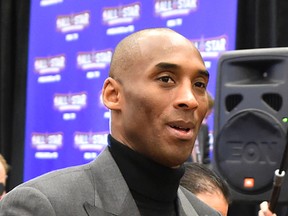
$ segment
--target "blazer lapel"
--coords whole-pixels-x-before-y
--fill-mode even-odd
[[[199,216],[198,214],[193,207],[180,188],[178,190],[178,203],[179,215],[182,216]]]
[[[89,216],[112,216],[110,215],[124,216],[128,215],[135,216],[140,216],[140,213],[135,202],[123,177],[117,165],[112,156],[107,148],[98,156],[98,158],[91,163],[92,184],[94,185],[95,202],[94,205],[88,203],[84,203],[84,207],[86,211]]]
[[[84,208],[88,216],[111,216],[114,214],[103,211],[103,209],[101,209],[95,206],[90,205],[88,202],[85,202],[83,205]]]
[[[84,208],[88,216],[124,216],[128,216],[126,215],[133,216],[141,216],[137,207],[135,206],[137,205],[132,205],[129,207],[127,207],[131,205],[128,205],[125,207],[123,207],[123,211],[118,214],[113,214],[115,213],[108,212],[101,208],[99,208],[90,204],[87,202],[86,201],[83,205]],[[132,201],[134,202],[133,199]]]

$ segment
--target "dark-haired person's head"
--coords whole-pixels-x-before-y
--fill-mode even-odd
[[[221,178],[218,174],[207,167],[206,165],[198,163],[185,163],[185,173],[181,180],[180,184],[188,190],[194,194],[201,200],[207,204],[211,207],[218,211],[224,216],[226,216],[228,212],[228,208],[231,201],[231,197],[228,185],[225,180]]]

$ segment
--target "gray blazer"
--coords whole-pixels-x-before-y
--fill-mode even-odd
[[[108,149],[106,148],[94,161],[85,165],[67,168],[49,173],[22,184],[18,186],[8,193],[0,203],[0,216],[56,216],[110,216],[114,215],[125,216],[140,216],[139,211],[126,183]],[[220,215],[206,205],[189,192],[183,188],[179,188],[178,193],[178,208],[181,216],[213,216]]]

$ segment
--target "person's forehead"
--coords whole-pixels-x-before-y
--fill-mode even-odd
[[[167,32],[149,32],[132,41],[126,49],[133,47],[133,49],[129,49],[127,57],[132,59],[128,61],[124,61],[129,65],[125,67],[130,69],[128,71],[132,71],[134,75],[140,75],[136,72],[140,72],[144,75],[143,71],[152,72],[161,69],[160,67],[170,67],[174,65],[177,67],[181,68],[182,71],[206,71],[206,68],[202,58],[196,47],[193,44],[193,43],[181,35],[174,32]],[[128,74],[131,76],[131,73]]]
[[[220,212],[224,215],[227,215],[228,208],[228,204],[225,198],[222,193],[214,192],[216,193],[207,193],[209,192],[205,193],[197,194],[197,197],[205,203],[209,205],[211,207],[215,209]]]
[[[206,69],[202,57],[198,51],[191,42],[181,37],[179,40],[175,40],[172,38],[168,38],[164,37],[162,38],[157,38],[157,40],[152,38],[150,40],[146,39],[140,42],[138,48],[139,46],[139,52],[140,56],[134,55],[140,57],[137,59],[141,62],[147,61],[150,62],[156,61],[155,65],[161,62],[167,62],[172,64],[178,62],[174,62],[181,60],[185,61],[185,65],[191,63],[192,64],[196,62],[200,62],[202,66]]]
[[[156,46],[164,48],[162,49],[167,49],[167,46],[179,46],[180,44],[184,44],[187,46],[193,46],[193,43],[183,36],[175,32],[167,31],[149,31],[147,32],[138,36],[134,41],[136,43],[140,46],[147,47]]]

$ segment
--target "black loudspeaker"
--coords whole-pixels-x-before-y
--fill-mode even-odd
[[[250,201],[260,202],[264,200],[269,200],[271,195],[275,169],[279,169],[286,143],[286,138],[288,110],[288,48],[262,48],[260,49],[243,50],[229,51],[222,54],[219,60],[218,65],[215,102],[214,113],[214,140],[213,159],[212,163],[213,167],[228,183],[231,189],[232,197],[233,201]],[[288,199],[288,174],[286,171],[286,176],[284,180],[278,202],[287,203]]]

